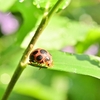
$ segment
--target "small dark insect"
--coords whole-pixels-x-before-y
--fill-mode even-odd
[[[53,63],[52,57],[50,53],[47,51],[43,49],[39,48],[37,49],[36,49],[32,52],[31,53],[29,57],[29,62],[32,63],[37,63],[45,65],[48,67],[52,67]]]

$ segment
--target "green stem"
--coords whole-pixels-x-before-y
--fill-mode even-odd
[[[62,2],[64,1],[62,0],[58,0],[56,4],[54,6],[50,11],[49,13],[47,12],[49,14],[44,14],[44,15],[40,24],[35,33],[35,34],[32,39],[24,53],[17,68],[14,73],[12,77],[10,82],[9,83],[7,88],[1,100],[7,100],[15,84],[23,71],[26,67],[28,63],[28,59],[29,55],[33,49],[36,42],[39,37],[44,29],[47,25],[50,19],[53,14],[57,9],[58,7],[61,3]]]
[[[11,81],[10,81],[6,90],[2,99],[0,100],[7,100],[7,99],[11,92],[14,86],[21,74],[24,69],[25,68],[23,68],[20,66],[18,66],[13,75]]]
[[[58,0],[58,1],[50,11],[49,13],[47,12],[49,14],[44,14],[44,15],[40,24],[36,31],[34,36],[28,46],[26,50],[23,55],[22,59],[23,65],[26,61],[27,64],[27,57],[31,52],[34,48],[34,46],[37,40],[41,34],[44,29],[47,25],[51,17],[57,9],[59,5],[60,5],[63,0]],[[24,57],[24,55],[25,55],[25,56]]]

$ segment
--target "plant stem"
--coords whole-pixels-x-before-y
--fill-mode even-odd
[[[31,52],[34,49],[34,46],[38,38],[38,39],[42,32],[47,25],[50,19],[53,14],[57,10],[58,7],[61,3],[63,0],[58,0],[58,2],[54,5],[54,7],[50,10],[49,14],[48,12],[45,12],[41,22],[38,28],[37,29],[33,38],[33,37],[26,50],[24,53],[23,57],[22,57],[22,62],[26,64],[27,63],[27,57]],[[45,13],[47,13],[46,15]],[[26,55],[26,56],[25,56]],[[26,63],[25,62],[26,62]]]
[[[23,68],[20,66],[18,66],[13,75],[11,81],[10,81],[6,90],[2,99],[0,100],[7,100],[7,99],[11,92],[13,88],[19,77],[24,69],[24,66]]]
[[[28,59],[29,55],[33,49],[36,42],[39,37],[44,29],[47,25],[50,19],[53,14],[57,9],[58,7],[61,3],[62,2],[64,1],[62,0],[58,0],[56,4],[54,6],[50,11],[48,14],[48,12],[44,13],[44,15],[40,24],[35,33],[35,34],[29,44],[22,57],[18,65],[18,66],[15,71],[12,77],[10,82],[9,83],[7,88],[1,100],[7,100],[15,84],[23,71],[26,67],[28,63]]]

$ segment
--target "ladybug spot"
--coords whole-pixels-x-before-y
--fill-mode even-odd
[[[49,63],[48,66],[50,66]]]
[[[39,54],[36,58],[37,61],[43,60],[41,59],[44,58],[40,55]]]
[[[47,51],[42,49],[41,48],[40,53],[45,54],[47,53]]]
[[[43,60],[39,62],[42,63],[43,63],[43,61]]]
[[[35,59],[33,55],[30,55],[29,61],[32,62],[34,62]]]
[[[38,53],[38,51],[34,51],[32,54],[34,55]]]

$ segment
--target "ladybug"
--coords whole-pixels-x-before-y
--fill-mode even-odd
[[[31,53],[29,57],[29,61],[32,65],[32,63],[36,63],[44,65],[47,67],[52,67],[53,63],[52,57],[50,53],[47,51],[43,49],[39,48],[36,49],[32,52]]]

